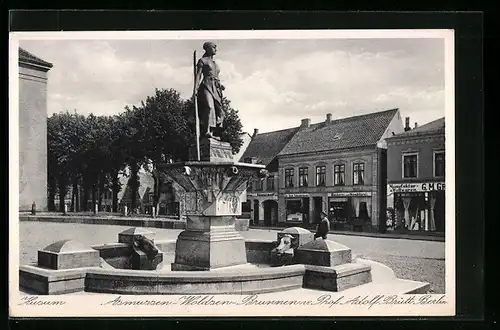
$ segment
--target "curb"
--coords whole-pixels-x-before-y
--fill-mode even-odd
[[[377,233],[361,232],[339,231],[334,231],[330,230],[328,234],[338,235],[353,236],[370,237],[377,238],[402,239],[428,241],[445,242],[445,236],[428,236],[411,234],[395,233]],[[273,230],[282,230],[288,227],[268,227],[256,226],[250,225],[250,229]],[[308,230],[314,231],[308,228]]]

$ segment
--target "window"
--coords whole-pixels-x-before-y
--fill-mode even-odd
[[[353,185],[363,185],[364,183],[364,163],[354,163],[353,166]]]
[[[294,169],[292,168],[288,169],[285,169],[285,187],[287,188],[292,187],[294,186],[293,181],[294,173]]]
[[[345,185],[345,165],[343,164],[341,165],[334,165],[334,185]]]
[[[256,186],[255,184],[255,190],[258,191],[262,191],[263,189],[263,181],[265,180],[261,179],[257,179],[255,182]]]
[[[308,168],[306,167],[301,167],[303,168],[299,168],[299,187],[307,187],[308,185]]]
[[[247,183],[247,189],[248,191],[252,191],[253,189],[253,182],[252,180],[248,180]]]
[[[418,171],[418,155],[416,154],[412,154],[410,155],[403,155],[403,178],[417,178],[418,174],[417,169]]]
[[[316,186],[325,186],[326,184],[326,166],[322,165],[316,167]]]
[[[274,191],[274,176],[268,176],[267,179],[267,184],[266,184],[268,192],[269,191]]]
[[[445,175],[445,154],[444,150],[443,152],[439,151],[441,152],[435,152],[434,155],[434,176],[437,177],[444,177]]]

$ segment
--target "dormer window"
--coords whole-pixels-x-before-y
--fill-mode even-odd
[[[344,133],[336,133],[333,138],[332,140],[338,140],[342,138],[343,134]]]

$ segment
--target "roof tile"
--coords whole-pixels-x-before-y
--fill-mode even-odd
[[[311,125],[310,127],[298,131],[290,141],[281,151],[279,155],[288,155],[300,153],[343,149],[376,145],[397,113],[398,109],[389,110],[335,120],[328,123],[323,122]]]
[[[297,127],[276,131],[258,134],[254,137],[252,139],[242,156],[240,161],[244,161],[247,157],[254,157],[260,160],[261,163],[267,166],[271,163],[278,154],[293,137],[297,132],[299,128]]]

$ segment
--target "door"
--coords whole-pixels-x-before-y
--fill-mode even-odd
[[[319,223],[321,220],[322,203],[322,197],[314,197],[314,201],[313,220],[314,223]]]
[[[253,221],[254,225],[258,225],[259,223],[259,202],[258,200],[254,200],[254,214]]]

